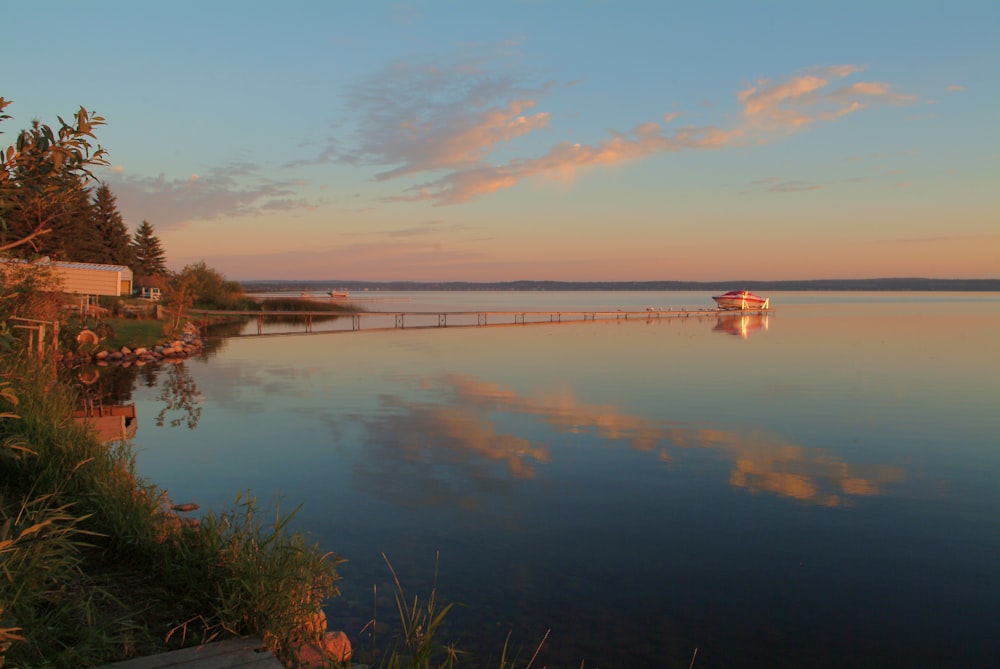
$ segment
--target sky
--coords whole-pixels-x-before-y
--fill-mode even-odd
[[[772,1],[506,0],[400,2],[175,0],[163,3],[52,0],[42,3],[0,0],[5,65],[0,81],[0,95],[11,101],[0,149],[35,118],[52,125],[83,107],[107,119],[96,135],[112,163],[96,175],[110,186],[128,226],[152,223],[173,271],[202,260],[231,279],[325,279],[387,281],[624,281],[907,277],[1000,278],[1000,1]]]

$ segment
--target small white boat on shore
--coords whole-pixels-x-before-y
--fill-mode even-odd
[[[330,290],[330,297],[333,299],[348,299],[349,295],[348,291]]]
[[[730,291],[721,295],[713,296],[720,310],[760,310],[769,308],[769,298],[758,296],[746,290],[739,290],[735,291]]]

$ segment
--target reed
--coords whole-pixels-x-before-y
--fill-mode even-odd
[[[438,633],[447,614],[454,607],[453,603],[441,605],[437,598],[438,556],[435,561],[435,572],[430,595],[421,603],[419,596],[409,599],[388,557],[383,552],[382,556],[392,576],[394,584],[394,597],[400,624],[400,632],[387,656],[384,666],[390,669],[430,669],[434,667],[449,669],[455,666],[463,654],[453,643],[443,644],[438,640]]]
[[[292,311],[329,312],[333,315],[358,311],[351,303],[338,303],[316,299],[288,297],[280,297],[278,298],[270,298],[259,303],[259,308],[264,311]]]
[[[362,631],[372,629],[370,644],[364,649],[363,664],[388,669],[448,669],[464,665],[469,666],[496,667],[500,669],[531,669],[549,636],[547,631],[526,663],[511,647],[509,634],[503,645],[496,665],[491,658],[476,658],[470,653],[459,648],[455,642],[442,640],[441,636],[446,634],[445,619],[455,606],[454,602],[442,603],[438,593],[438,577],[439,555],[436,556],[434,576],[429,594],[422,599],[419,595],[408,595],[388,557],[383,552],[382,556],[392,577],[396,622],[388,633],[385,648],[378,648],[374,632],[379,626],[377,614],[377,590],[374,604],[373,617]]]

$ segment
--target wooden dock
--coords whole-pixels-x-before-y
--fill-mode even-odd
[[[266,647],[260,639],[245,638],[221,641],[155,655],[132,659],[98,667],[95,669],[285,669],[277,659]]]
[[[417,312],[364,312],[348,311],[340,312],[299,310],[291,311],[229,311],[192,309],[188,312],[196,319],[201,318],[206,325],[211,317],[242,316],[256,319],[257,335],[302,334],[313,333],[314,320],[332,323],[337,327],[324,328],[319,332],[328,333],[336,332],[458,327],[471,327],[558,324],[618,321],[653,321],[665,319],[699,318],[741,315],[766,315],[774,312],[774,308],[741,310],[699,309],[651,308],[639,311],[517,311],[513,310],[499,311]],[[299,319],[301,330],[264,333],[266,319]]]

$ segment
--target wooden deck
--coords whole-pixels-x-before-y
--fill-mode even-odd
[[[127,660],[95,668],[98,669],[284,669],[282,665],[272,653],[268,651],[260,639],[248,638],[221,641],[161,654]]]

